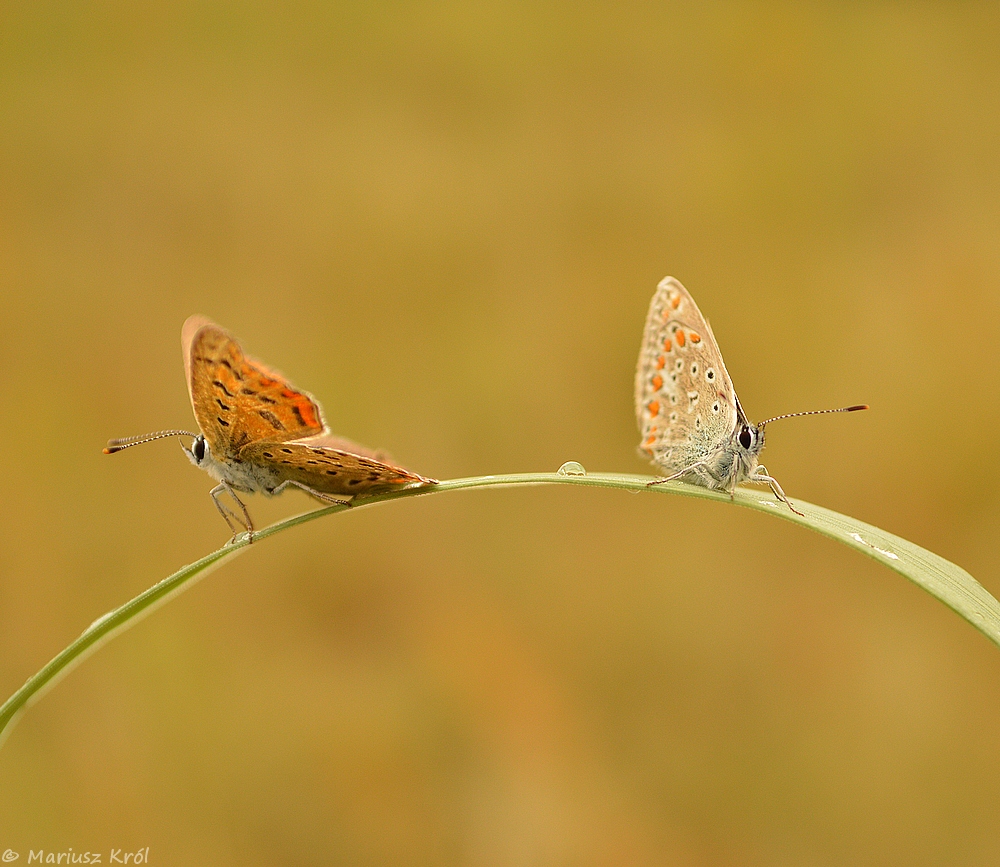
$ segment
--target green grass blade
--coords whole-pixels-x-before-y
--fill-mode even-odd
[[[13,724],[24,710],[35,702],[76,666],[110,639],[134,625],[170,598],[187,589],[224,560],[236,555],[248,546],[244,544],[225,547],[187,566],[156,584],[124,604],[94,621],[82,634],[35,674],[0,707],[0,746],[4,741]]]
[[[735,504],[767,513],[814,530],[857,550],[909,579],[941,600],[1000,647],[1000,604],[969,573],[954,564],[906,540],[855,519],[800,500],[793,501],[801,516],[773,498],[770,492],[739,488],[731,499]],[[244,538],[188,565],[94,622],[74,641],[34,675],[0,707],[0,744],[22,712],[97,648],[194,583],[224,561],[248,549]],[[418,488],[375,495],[358,501],[353,509],[391,500],[468,489],[550,484],[566,484],[613,488],[647,495],[674,494],[731,502],[728,495],[675,481],[648,488],[651,477],[613,474],[585,474],[578,464],[568,463],[557,473],[497,475],[444,481],[431,488]],[[346,506],[330,506],[286,519],[255,533],[255,545],[277,533],[335,512],[349,511]]]

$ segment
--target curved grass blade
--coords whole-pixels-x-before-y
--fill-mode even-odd
[[[738,488],[732,499],[735,504],[772,514],[830,537],[870,557],[906,577],[946,604],[1000,647],[1000,603],[968,573],[956,565],[908,541],[866,523],[797,499],[793,503],[803,514],[797,515],[767,492]],[[189,587],[215,567],[249,547],[245,537],[185,567],[91,624],[81,635],[27,681],[0,708],[0,745],[21,713],[101,645],[134,624],[168,600]],[[345,512],[384,501],[468,489],[550,484],[569,484],[611,488],[649,494],[674,494],[730,502],[729,495],[678,482],[669,482],[649,488],[650,476],[607,474],[586,474],[579,465],[570,461],[557,473],[536,473],[487,476],[444,481],[434,486],[378,494],[358,500],[351,509],[338,504],[288,518],[255,533],[256,543],[272,535],[334,512]]]

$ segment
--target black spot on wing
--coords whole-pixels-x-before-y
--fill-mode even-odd
[[[258,414],[274,428],[280,431],[285,431],[286,429],[282,422],[275,414],[268,410],[264,409],[259,409]]]

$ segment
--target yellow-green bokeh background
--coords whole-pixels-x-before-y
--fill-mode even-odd
[[[182,375],[179,326],[194,311],[213,317],[322,402],[333,428],[436,478],[553,469],[573,458],[591,470],[638,472],[631,378],[647,304],[659,278],[679,276],[710,318],[751,417],[869,401],[869,414],[791,421],[770,429],[766,464],[789,492],[889,529],[955,561],[1000,594],[997,432],[1000,421],[1000,16],[994,4],[21,3],[0,9],[0,342],[4,484],[0,554],[0,691],[5,697],[95,618],[228,538],[201,475],[169,440],[108,459],[99,452],[106,438],[193,424]],[[1000,848],[1000,651],[943,606],[874,562],[792,525],[716,503],[576,488],[483,491],[410,500],[317,521],[260,544],[101,650],[27,713],[0,753],[0,850],[97,851],[148,846],[158,865],[994,865]],[[247,503],[261,525],[312,506],[292,494]]]

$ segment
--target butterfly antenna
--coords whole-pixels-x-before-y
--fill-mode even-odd
[[[198,435],[188,431],[178,430],[167,430],[148,434],[132,436],[124,438],[109,440],[108,444],[103,450],[103,454],[112,454],[130,447],[162,438],[174,436],[186,436],[195,437]]]
[[[762,428],[769,423],[778,420],[794,417],[822,414],[844,412],[851,412],[870,409],[868,405],[855,405],[847,407],[834,409],[800,412],[773,417],[758,424]]]

